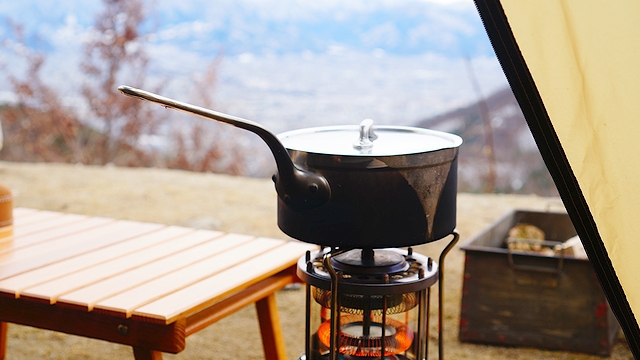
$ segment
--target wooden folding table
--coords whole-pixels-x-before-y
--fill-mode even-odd
[[[266,359],[286,359],[285,351],[275,301],[275,292],[296,280],[295,263],[311,245],[298,242],[157,224],[17,208],[14,212],[14,236],[0,238],[0,359],[4,358],[6,343],[7,323],[15,323],[133,346],[135,359],[162,359],[162,352],[177,353],[184,349],[186,337],[248,304],[256,304]]]

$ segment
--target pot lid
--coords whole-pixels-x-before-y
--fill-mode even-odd
[[[343,156],[385,156],[404,155],[422,153],[458,147],[462,144],[462,140],[459,136],[449,133],[421,128],[398,126],[374,126],[372,120],[366,119],[359,125],[330,126],[309,128],[291,131],[279,134],[278,137],[287,149],[312,153]]]

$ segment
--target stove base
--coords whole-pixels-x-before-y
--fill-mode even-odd
[[[382,360],[377,357],[359,357],[347,355],[341,355],[338,360]],[[391,355],[386,357],[385,355],[384,360],[410,360],[409,358],[402,355]],[[329,360],[330,356],[329,354],[323,355],[319,354],[315,354],[310,360]],[[297,360],[307,360],[306,355],[302,354]]]
[[[355,360],[376,359],[380,359],[376,357],[375,358],[371,357],[358,357],[345,355],[341,357],[341,360]],[[408,360],[410,359],[402,355],[392,355],[390,356],[385,356],[383,360]]]

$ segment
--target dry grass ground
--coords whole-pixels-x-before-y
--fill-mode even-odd
[[[0,181],[8,185],[14,192],[16,206],[186,226],[215,228],[227,232],[235,232],[280,238],[285,237],[276,226],[276,199],[271,180],[242,178],[219,175],[152,169],[128,169],[112,167],[96,167],[55,164],[27,164],[0,162]],[[446,302],[444,307],[445,325],[445,354],[447,359],[602,359],[598,356],[523,348],[509,348],[459,343],[457,337],[464,254],[456,246],[448,256],[446,263]],[[132,351],[128,347],[16,325],[9,325],[7,359],[121,359],[132,358]],[[176,355],[165,355],[165,359],[263,359],[261,345],[254,308],[248,307],[188,338],[186,350]],[[544,209],[561,207],[560,200],[533,196],[458,194],[458,230],[461,236],[460,245],[510,209]],[[304,348],[304,290],[280,291],[277,297],[289,358],[295,360]],[[621,335],[612,354],[612,359],[632,359],[631,353]],[[437,358],[436,305],[432,310],[430,358]],[[446,240],[418,247],[416,251],[437,258]],[[435,297],[431,304],[438,304]]]

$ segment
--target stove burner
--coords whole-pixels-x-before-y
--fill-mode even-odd
[[[391,248],[387,249],[354,249],[335,256],[330,259],[332,268],[341,274],[339,282],[339,292],[343,294],[364,295],[397,295],[419,291],[427,288],[436,283],[438,276],[438,265],[429,257],[407,250]],[[323,262],[324,257],[331,249],[325,249],[309,253],[307,257],[301,258],[298,263],[298,276],[306,283],[318,288],[326,290],[331,290],[331,277]]]
[[[403,255],[394,251],[382,249],[375,250],[371,249],[355,249],[336,256],[332,258],[332,265],[336,270],[353,275],[379,275],[402,272],[407,270],[410,266]]]
[[[414,335],[407,325],[399,321],[387,318],[384,328],[385,336],[383,341],[382,337],[382,317],[371,317],[371,323],[368,327],[368,335],[366,334],[362,316],[354,315],[345,315],[340,317],[340,327],[341,331],[339,349],[340,354],[355,356],[355,359],[362,358],[377,358],[381,357],[382,341],[384,342],[385,355],[389,356],[398,354],[404,352],[410,348],[413,342]],[[325,346],[330,347],[330,321],[326,321],[318,329],[318,338]]]

